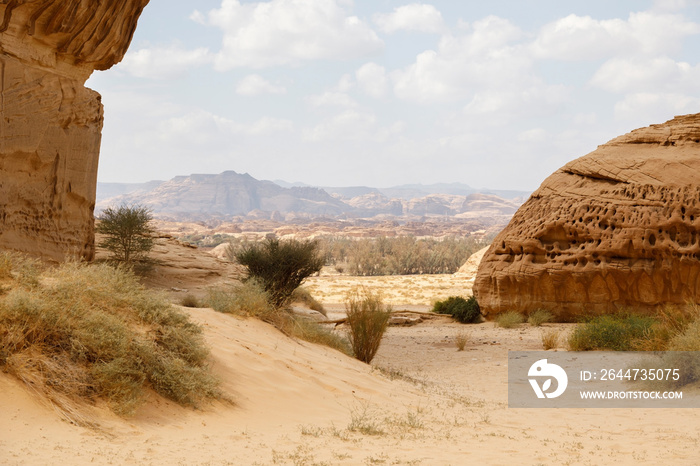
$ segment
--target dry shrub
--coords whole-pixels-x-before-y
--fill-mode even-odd
[[[539,309],[529,314],[527,322],[531,325],[537,327],[541,326],[542,324],[552,322],[554,319],[554,315],[550,312],[546,310]]]
[[[307,289],[303,287],[298,287],[300,288],[295,289],[291,297],[291,302],[299,302],[304,304],[311,309],[321,313],[325,316],[328,316],[322,304],[318,300],[313,297]]]
[[[270,304],[268,293],[258,281],[253,279],[225,288],[218,288],[210,289],[207,301],[207,305],[220,312],[249,317],[255,317],[272,325],[288,336],[327,346],[349,355],[351,354],[347,340],[316,323],[303,318],[295,316],[283,309],[276,308]]]
[[[0,279],[8,279],[12,278],[13,263],[13,259],[11,253],[4,251],[0,252]]]
[[[25,287],[36,287],[39,283],[39,277],[42,270],[42,264],[37,260],[21,254],[7,251],[2,251],[0,254],[0,280],[8,280]]]
[[[180,305],[184,307],[193,308],[198,308],[203,307],[201,302],[200,301],[195,295],[191,294],[186,294],[188,295],[183,296],[181,300],[180,301]]]
[[[525,319],[523,315],[515,311],[508,311],[498,315],[495,320],[497,326],[503,328],[514,328],[523,323]]]
[[[541,338],[544,351],[545,350],[554,349],[558,347],[559,340],[560,336],[560,331],[555,329],[550,329],[550,330],[542,332]]]
[[[87,399],[104,398],[116,413],[131,414],[143,400],[145,391],[150,388],[162,395],[184,405],[196,406],[204,400],[219,397],[218,383],[205,366],[209,350],[204,345],[200,327],[189,321],[187,315],[177,310],[162,297],[148,292],[138,282],[132,273],[122,268],[114,269],[106,265],[89,265],[69,263],[47,273],[42,278],[43,285],[31,288],[15,287],[0,301],[0,365],[7,371],[31,385],[32,389],[43,394],[66,413],[70,413],[66,399],[78,405]]]
[[[464,333],[465,332],[461,332],[455,336],[455,344],[459,352],[460,351],[464,351],[464,350],[469,339],[468,334]]]
[[[349,294],[346,303],[347,323],[349,327],[350,341],[356,358],[369,364],[377,352],[391,315],[391,307],[384,304],[380,294],[371,292],[368,288],[359,288]]]
[[[271,323],[278,312],[270,303],[269,293],[264,288],[260,282],[254,279],[250,279],[242,283],[237,283],[228,287],[214,288],[209,289],[208,296],[206,302],[208,306],[219,312],[233,314],[241,316],[252,316]]]
[[[569,336],[568,343],[570,350],[575,351],[601,350],[622,351],[632,351],[640,345],[640,341],[653,337],[654,327],[659,324],[655,318],[626,312],[593,317],[583,324],[577,326]]]
[[[348,356],[352,356],[352,349],[348,340],[340,335],[314,321],[306,319],[302,317],[286,314],[288,317],[286,328],[286,333],[290,336],[304,340],[312,343],[324,345],[342,352]]]

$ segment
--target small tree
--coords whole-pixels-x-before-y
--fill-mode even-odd
[[[154,231],[150,224],[152,217],[150,210],[142,206],[130,206],[122,205],[118,207],[107,207],[99,218],[99,222],[96,226],[96,231],[106,236],[98,245],[110,251],[113,259],[127,263],[143,259],[152,248],[155,240],[150,236]]]
[[[306,278],[320,271],[324,263],[323,259],[318,255],[318,244],[314,241],[303,241],[293,240],[281,241],[276,238],[268,238],[260,243],[256,243],[246,246],[235,255],[237,261],[248,269],[249,277],[258,279],[270,296],[271,304],[277,307],[281,307],[288,303],[293,291],[300,286]]]

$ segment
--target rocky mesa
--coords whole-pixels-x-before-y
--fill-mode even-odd
[[[13,0],[0,2],[0,154],[0,247],[24,252],[49,259],[61,260],[70,255],[91,259],[94,254],[93,214],[103,113],[99,94],[83,86],[93,70],[106,70],[122,59],[132,38],[139,17],[148,0],[109,0],[98,2],[87,2],[80,0]]]
[[[516,213],[507,227],[497,237],[480,264],[474,290],[484,314],[491,315],[510,310],[529,312],[536,309],[548,309],[564,320],[573,319],[582,314],[597,314],[625,308],[650,311],[667,304],[683,304],[700,300],[700,114],[677,117],[665,123],[636,130],[606,143],[593,152],[569,163],[551,175]]]

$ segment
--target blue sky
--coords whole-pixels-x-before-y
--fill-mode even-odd
[[[194,173],[247,172],[258,179],[278,179],[330,186],[370,185],[381,187],[410,183],[462,182],[478,188],[533,190],[555,169],[620,134],[684,114],[700,112],[700,0],[598,1],[513,0],[412,2],[388,0],[273,0],[262,2],[232,0],[152,0],[143,12],[131,47],[122,63],[105,72],[95,72],[86,85],[100,92],[106,109],[98,180],[105,182],[140,182]]]

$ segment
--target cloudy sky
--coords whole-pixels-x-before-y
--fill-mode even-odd
[[[409,183],[461,182],[479,188],[532,190],[561,165],[632,129],[666,121],[676,115],[700,112],[700,0],[500,0],[478,1],[437,0],[426,3],[389,0],[152,0],[145,9],[125,61],[110,70],[93,74],[87,85],[103,94],[105,116],[99,182],[140,182],[194,173],[247,172],[257,178],[333,186],[368,185],[380,187]]]

